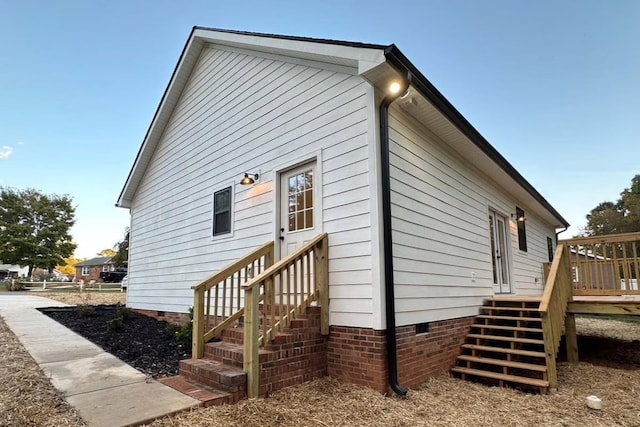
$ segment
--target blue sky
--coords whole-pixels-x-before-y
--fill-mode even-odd
[[[72,229],[78,256],[89,257],[119,240],[129,222],[128,210],[113,207],[192,26],[196,25],[240,30],[388,44],[395,43],[485,137],[574,225],[567,234],[575,234],[585,223],[585,216],[598,202],[616,199],[640,168],[640,1],[386,1],[197,1],[44,1],[23,0],[0,4],[0,185],[18,188],[35,188],[48,193],[69,194],[77,206],[77,225]]]

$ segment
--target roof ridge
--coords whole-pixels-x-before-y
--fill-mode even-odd
[[[332,44],[359,48],[382,49],[389,48],[393,44],[386,44],[388,45],[369,43],[341,40],[331,39],[300,36],[283,35],[279,34],[265,33],[226,29],[212,27],[194,26],[193,31],[198,30],[213,31],[231,34],[253,36],[286,40],[310,42],[325,44]]]

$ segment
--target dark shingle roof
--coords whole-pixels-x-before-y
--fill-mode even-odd
[[[75,267],[88,266],[100,266],[111,263],[111,257],[97,257],[75,264]]]

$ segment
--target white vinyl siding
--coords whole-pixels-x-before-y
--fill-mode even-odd
[[[141,309],[186,312],[193,303],[192,285],[275,237],[275,169],[298,159],[310,159],[321,151],[322,189],[322,224],[318,231],[329,232],[331,324],[371,327],[371,247],[370,216],[366,201],[369,197],[367,100],[366,93],[368,83],[358,76],[336,71],[334,67],[320,68],[286,59],[259,56],[252,53],[205,46],[173,112],[133,199],[129,276],[128,306]],[[250,187],[232,186],[232,238],[212,239],[212,193],[233,182],[238,182],[246,171],[260,173],[259,183]]]
[[[508,218],[518,204],[528,215],[526,224],[528,252],[519,251],[515,220],[508,221],[511,283],[514,293],[525,295],[540,294],[542,290],[542,263],[547,261],[546,236],[553,236],[554,228],[541,222],[527,210],[527,206],[510,197],[505,190],[451,150],[435,136],[401,110],[394,107],[391,111],[391,159],[392,219],[397,322],[402,325],[476,315],[483,298],[494,294],[489,234],[489,209],[495,210]]]

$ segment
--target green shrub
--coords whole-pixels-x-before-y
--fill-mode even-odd
[[[108,321],[107,325],[110,330],[120,330],[124,327],[124,322],[123,317],[119,316],[113,319]]]
[[[189,315],[190,321],[180,326],[169,324],[166,329],[175,337],[176,341],[186,346],[191,346],[192,342],[193,320],[193,309],[192,306],[189,310]]]
[[[124,321],[125,320],[129,317],[130,311],[130,309],[125,306],[119,304],[116,308],[116,315],[117,317],[121,317]]]
[[[95,308],[90,305],[85,304],[77,306],[77,310],[81,316],[86,317],[91,317],[95,315]]]

